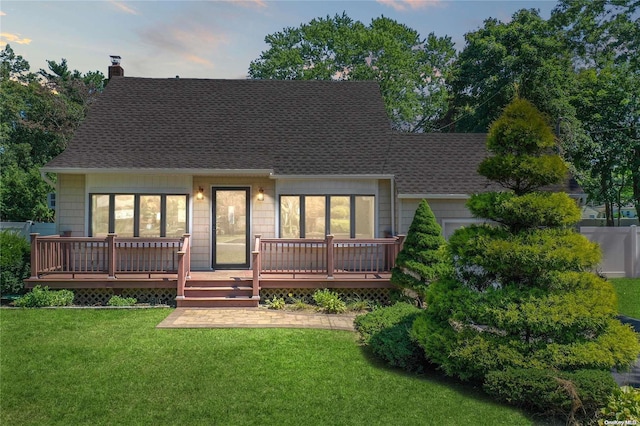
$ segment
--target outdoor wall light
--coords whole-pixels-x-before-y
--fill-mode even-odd
[[[263,201],[264,199],[264,190],[262,187],[258,189],[258,193],[257,198],[258,201]]]
[[[204,191],[203,187],[200,186],[196,196],[197,199],[200,200],[204,199]]]

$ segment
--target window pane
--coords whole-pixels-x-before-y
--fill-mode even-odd
[[[166,196],[166,237],[180,237],[187,232],[187,197],[183,195],[176,196]]]
[[[91,206],[92,223],[91,224],[91,235],[95,237],[101,237],[106,236],[109,231],[109,209],[110,195],[92,195]]]
[[[281,196],[280,201],[280,218],[281,238],[300,238],[300,196]]]
[[[134,237],[134,205],[135,199],[134,195],[115,195],[114,210],[115,233],[121,237]]]
[[[305,238],[313,238],[324,239],[326,235],[325,231],[326,223],[326,196],[305,196],[305,214],[304,218],[305,228]]]
[[[350,238],[350,196],[332,196],[330,199],[330,233],[336,238]]]
[[[375,218],[374,209],[375,209],[374,196],[355,196],[355,237],[358,238],[367,239],[374,238],[374,216]]]
[[[161,196],[157,195],[142,195],[140,198],[140,215],[139,219],[140,233],[139,237],[160,237],[161,219]]]

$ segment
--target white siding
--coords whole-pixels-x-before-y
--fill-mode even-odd
[[[89,174],[86,178],[87,193],[101,192],[108,193],[142,193],[189,194],[192,188],[192,177],[188,175],[146,175],[124,174]]]
[[[426,199],[435,216],[438,223],[443,229],[443,235],[447,238],[457,229],[463,226],[482,221],[472,217],[465,204],[467,200],[463,199]],[[406,234],[412,221],[416,210],[421,199],[400,199],[398,202],[399,215],[398,220],[398,233],[402,234]]]
[[[378,211],[377,218],[378,222],[377,233],[377,237],[381,238],[385,236],[386,233],[391,232],[392,228],[392,218],[391,211],[392,207],[391,198],[391,184],[389,179],[379,181],[377,201],[378,205]]]
[[[58,174],[57,179],[56,208],[56,212],[57,234],[66,231],[71,231],[71,236],[86,236],[86,214],[85,175],[67,174]]]
[[[310,195],[359,195],[374,195],[377,193],[378,181],[374,179],[282,179],[277,181],[277,195],[297,195],[301,194]]]

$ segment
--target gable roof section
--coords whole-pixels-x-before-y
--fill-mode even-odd
[[[397,134],[393,141],[385,171],[396,175],[396,187],[399,195],[411,194],[428,195],[436,194],[447,195],[462,195],[496,189],[496,185],[492,184],[484,177],[477,173],[478,167],[482,160],[488,156],[486,148],[486,134],[470,133],[423,133],[421,134]]]
[[[65,151],[46,165],[45,170],[52,171],[67,169],[137,169],[272,170],[277,174],[379,174],[384,164],[384,150],[391,129],[376,82],[171,79],[123,78],[112,79],[89,113]]]
[[[458,196],[487,190],[487,180],[476,173],[479,164],[486,155],[486,134],[408,134],[392,131],[384,107],[377,83],[316,81],[161,79],[119,77],[111,80],[104,92],[93,105],[65,151],[46,165],[44,171],[67,173],[91,173],[133,171],[143,173],[250,174],[285,176],[395,176],[398,194]]]

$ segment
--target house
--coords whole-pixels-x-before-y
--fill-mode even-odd
[[[255,305],[260,297],[313,288],[367,289],[379,295],[389,290],[389,273],[402,239],[396,236],[406,233],[420,199],[428,200],[446,237],[459,227],[476,221],[464,206],[469,194],[487,190],[487,180],[476,173],[477,166],[486,155],[485,134],[404,134],[392,131],[376,82],[159,79],[123,77],[118,63],[111,80],[75,134],[67,149],[42,168],[43,177],[55,175],[57,228],[64,237],[32,237],[32,275],[27,284],[74,289],[91,303],[101,301],[111,292],[156,291],[157,300],[177,297],[179,306]]]

